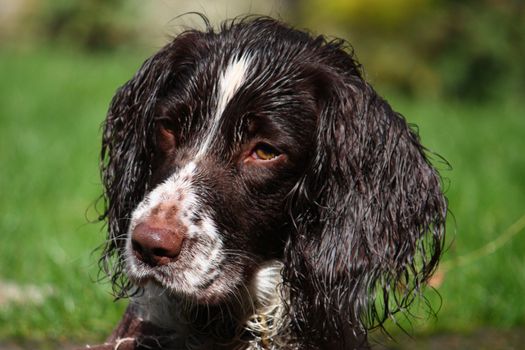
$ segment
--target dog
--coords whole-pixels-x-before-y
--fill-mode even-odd
[[[206,30],[185,30],[145,62],[132,79],[116,92],[103,127],[101,163],[105,203],[103,219],[107,221],[109,234],[100,263],[109,275],[118,297],[131,297],[122,321],[103,347],[125,349],[369,349],[368,332],[414,302],[436,268],[443,251],[447,205],[440,177],[414,129],[367,83],[349,45],[343,40],[315,36],[268,17],[251,17],[225,22],[217,31],[206,21]]]

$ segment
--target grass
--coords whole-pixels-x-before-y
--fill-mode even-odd
[[[141,57],[129,58],[124,54],[110,57],[102,56],[82,56],[59,50],[61,52],[3,53],[0,60],[0,163],[3,167],[0,182],[0,281],[13,281],[20,285],[51,286],[53,292],[43,305],[0,305],[0,338],[67,339],[99,339],[113,327],[124,305],[112,303],[108,285],[92,283],[97,277],[97,255],[90,254],[105,239],[101,224],[89,224],[86,217],[93,219],[97,216],[93,204],[101,190],[98,172],[98,158],[101,123],[114,90],[127,79],[140,63]]]
[[[496,247],[492,244],[512,225],[525,215],[525,165],[523,154],[525,143],[523,133],[525,126],[524,109],[514,101],[477,105],[448,104],[435,101],[421,103],[398,101],[396,108],[419,126],[421,136],[426,146],[442,155],[452,166],[452,170],[441,167],[445,180],[451,215],[448,222],[448,249],[442,264],[443,282],[438,288],[439,295],[430,291],[427,295],[434,305],[441,308],[437,320],[425,323],[426,331],[471,331],[480,327],[511,328],[525,325],[525,306],[520,301],[525,290],[525,267],[522,256],[525,249],[525,230],[517,232],[507,243]],[[477,256],[469,257],[471,253],[483,247],[487,248]]]
[[[91,252],[105,239],[102,225],[88,223],[87,218],[97,218],[93,205],[101,190],[98,169],[100,126],[113,93],[138,67],[145,55],[120,53],[111,55],[84,56],[63,50],[31,52],[3,51],[0,56],[0,189],[0,293],[5,282],[13,282],[20,286],[32,285],[53,291],[43,304],[25,303],[0,303],[0,338],[18,341],[81,341],[103,339],[117,322],[125,303],[113,303],[109,285],[92,282],[98,277],[97,254]],[[525,213],[525,164],[523,154],[525,147],[525,108],[513,102],[466,105],[433,100],[416,101],[392,97],[390,102],[411,121],[418,124],[424,144],[447,159],[453,167],[452,171],[441,165],[447,186],[447,194],[453,216],[449,222],[448,250],[443,261],[449,266],[438,289],[443,301],[437,320],[421,322],[416,328],[430,333],[440,331],[467,331],[482,327],[507,328],[525,326],[525,305],[521,301],[525,291],[524,234],[517,234],[509,243],[466,264],[455,266],[454,261],[491,241]],[[435,306],[440,305],[437,293],[429,292],[428,297]]]

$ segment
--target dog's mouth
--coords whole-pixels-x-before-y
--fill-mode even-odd
[[[243,275],[242,268],[236,264],[228,263],[220,252],[208,257],[193,245],[200,245],[194,244],[185,249],[177,260],[161,266],[153,266],[139,259],[131,250],[127,250],[127,274],[131,282],[140,287],[144,287],[148,284],[152,283],[163,289],[169,294],[176,295],[193,300],[198,303],[217,304],[231,296],[237,290]]]
[[[223,298],[214,290],[214,285],[218,283],[219,278],[209,278],[203,282],[193,290],[189,291],[182,287],[186,283],[180,283],[177,279],[157,269],[153,269],[152,271],[139,277],[130,275],[130,280],[136,285],[143,288],[150,284],[152,284],[164,290],[169,294],[191,299],[201,303],[213,304],[215,302],[219,302]]]

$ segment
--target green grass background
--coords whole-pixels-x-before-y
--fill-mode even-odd
[[[0,54],[0,282],[9,281],[22,285],[51,286],[54,293],[42,304],[0,304],[0,341],[64,341],[77,343],[102,340],[117,322],[125,302],[113,303],[108,283],[96,283],[98,272],[96,247],[103,242],[105,235],[102,225],[87,222],[97,216],[93,203],[101,192],[98,168],[100,126],[114,91],[132,75],[147,55],[140,53],[119,53],[99,55],[83,55],[59,49],[23,52],[3,50]],[[460,266],[452,262],[492,241],[525,213],[525,108],[520,101],[504,101],[466,105],[458,102],[438,100],[412,100],[384,92],[393,107],[419,126],[423,143],[449,161],[453,169],[438,163],[445,180],[451,213],[448,228],[448,249],[444,259],[452,267],[445,272],[443,282],[437,289],[440,295],[429,291],[428,297],[439,311],[438,318],[417,322],[416,331],[431,333],[443,331],[468,331],[482,327],[509,328],[525,326],[525,257],[525,238],[522,232],[495,251]]]

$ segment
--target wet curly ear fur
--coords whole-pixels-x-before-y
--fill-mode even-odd
[[[155,138],[155,107],[159,99],[163,97],[192,64],[191,57],[198,56],[192,51],[200,49],[199,40],[202,33],[195,31],[188,31],[179,35],[176,40],[167,45],[143,64],[134,77],[119,89],[111,102],[108,114],[103,125],[103,132],[101,156],[101,170],[104,187],[103,196],[105,207],[100,219],[108,222],[108,238],[103,248],[102,256],[99,261],[100,268],[110,277],[116,297],[124,297],[132,287],[124,274],[124,254],[122,254],[132,211],[143,198],[148,188],[151,176]]]
[[[284,279],[290,290],[290,311],[293,326],[301,337],[322,348],[343,349],[365,346],[368,329],[381,325],[396,312],[409,306],[435,269],[443,248],[447,203],[442,191],[440,177],[427,158],[418,136],[407,124],[404,118],[395,112],[361,77],[358,64],[340,48],[343,44],[329,44],[324,48],[331,49],[331,67],[315,67],[314,83],[318,90],[319,108],[316,152],[308,170],[290,196],[289,208],[296,226],[287,244],[285,255]]]

